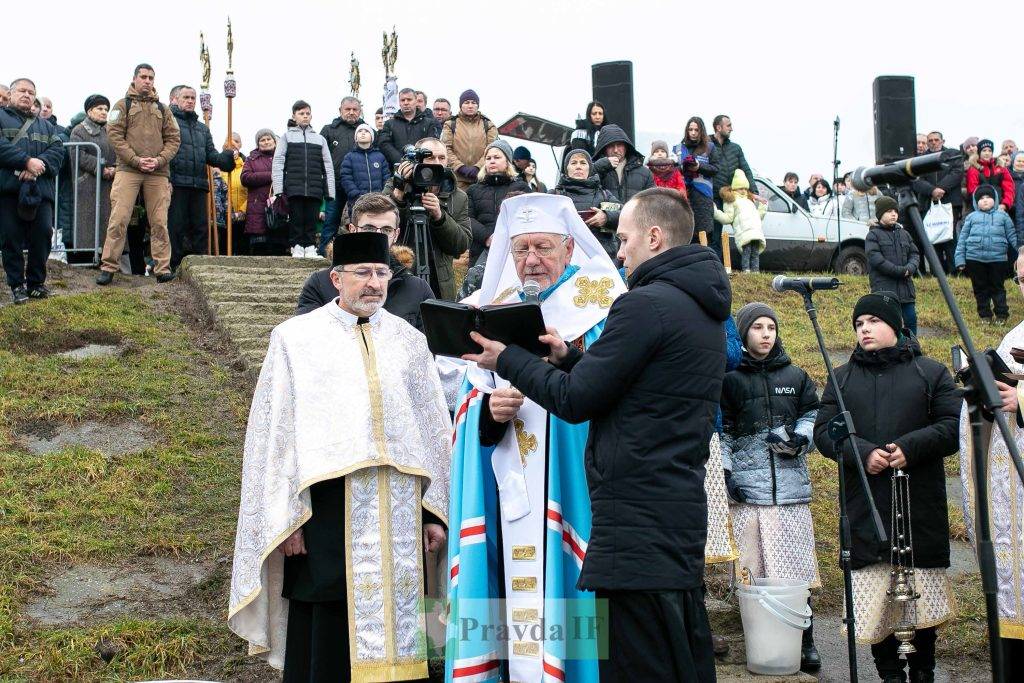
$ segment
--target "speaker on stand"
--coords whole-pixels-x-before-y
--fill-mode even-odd
[[[602,103],[605,109],[605,123],[612,123],[621,127],[636,145],[634,118],[633,81],[633,67],[631,61],[615,61],[592,65],[592,83],[593,99]]]
[[[878,76],[873,83],[873,103],[876,164],[883,164],[913,156],[916,152],[916,119],[914,81],[913,77],[905,76]]]

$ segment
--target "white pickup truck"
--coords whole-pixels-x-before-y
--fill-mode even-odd
[[[813,216],[788,197],[768,178],[754,175],[758,194],[767,201],[767,211],[763,219],[763,229],[767,242],[766,249],[760,256],[760,268],[765,271],[832,271],[839,274],[867,275],[867,264],[864,248],[868,227],[866,223],[847,219],[837,220],[837,216],[823,217]],[[733,267],[738,268],[741,255],[732,242]]]

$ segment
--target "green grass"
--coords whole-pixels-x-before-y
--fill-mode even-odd
[[[115,289],[0,309],[0,681],[136,680],[159,677],[204,677],[218,679],[253,673],[242,642],[229,633],[225,624],[227,565],[216,560],[230,556],[236,518],[241,453],[250,389],[196,345],[177,317],[159,314],[134,293]],[[198,596],[188,596],[195,608],[187,617],[146,619],[128,615],[87,626],[39,627],[20,615],[33,590],[42,588],[48,572],[82,562],[129,567],[135,558],[154,555],[178,556],[218,564],[213,577]],[[154,430],[160,437],[142,452],[110,458],[84,448],[69,448],[41,458],[14,446],[14,435],[25,426],[43,422],[72,423],[85,420],[116,422],[136,419]],[[773,293],[768,275],[733,276],[735,305],[761,299],[777,308],[784,340],[794,360],[820,382],[825,374],[799,296]],[[824,588],[816,605],[834,611],[841,607],[841,579],[836,560],[836,489],[834,464],[820,457],[811,457],[815,496],[812,505]],[[945,653],[985,656],[983,606],[977,576],[958,580],[961,615],[939,642]],[[816,296],[830,348],[851,349],[854,341],[848,315],[857,297],[868,289],[864,279],[844,278],[845,288]],[[927,353],[947,363],[953,331],[932,280],[919,282],[919,324],[940,329],[942,336],[922,340]],[[119,341],[128,347],[127,355],[72,363],[46,354],[85,342]],[[957,281],[954,288],[982,347],[997,344],[1005,329],[978,329],[967,281]],[[111,657],[108,664],[97,652],[97,645]],[[946,463],[956,473],[955,457]]]
[[[762,301],[772,306],[778,314],[781,337],[793,362],[805,369],[820,386],[825,382],[826,372],[812,327],[804,310],[802,297],[793,293],[779,294],[770,288],[772,275],[737,274],[732,276],[734,312],[747,302]],[[829,611],[842,610],[842,575],[838,562],[838,485],[834,463],[815,453],[809,461],[814,492],[811,504],[823,587],[816,599],[816,608]],[[955,588],[959,601],[959,614],[954,623],[940,634],[939,654],[987,658],[984,612],[979,575],[967,575],[957,579]],[[843,276],[841,289],[817,293],[814,297],[826,344],[830,351],[852,351],[856,343],[852,327],[851,312],[858,298],[869,291],[867,278]],[[916,280],[918,325],[922,350],[931,357],[950,366],[950,346],[960,342],[935,280],[929,278]],[[1010,327],[982,326],[977,316],[969,280],[959,277],[950,282],[978,349],[997,346]],[[962,511],[958,501],[950,506],[951,537],[966,541]],[[1019,319],[1022,305],[1013,285],[1007,282],[1013,320]],[[960,473],[956,454],[945,459],[946,474],[954,476]],[[836,366],[845,361],[834,359]]]
[[[178,319],[156,314],[137,295],[117,291],[56,298],[26,306],[0,308],[0,680],[123,680],[185,674],[237,653],[242,646],[226,632],[222,614],[227,605],[191,619],[118,620],[93,627],[38,628],[17,615],[30,590],[38,586],[46,571],[76,563],[129,564],[136,555],[164,555],[211,559],[230,553],[237,510],[240,447],[249,397],[228,374],[193,346]],[[107,459],[103,454],[75,446],[41,458],[14,447],[13,436],[22,425],[44,422],[72,423],[88,419],[111,422],[139,420],[160,436],[144,451]],[[83,341],[123,341],[129,351],[122,357],[70,362],[40,352],[65,349]],[[108,665],[93,650],[101,640],[114,643],[116,653]],[[226,599],[218,594],[209,602],[212,606]]]

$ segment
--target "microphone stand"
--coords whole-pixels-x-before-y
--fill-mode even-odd
[[[836,187],[839,179],[839,171],[840,161],[838,158],[838,142],[840,123],[840,117],[837,115],[834,122],[833,159],[833,191]],[[837,203],[836,217],[837,219],[837,244],[842,245],[841,220],[841,216],[842,208],[840,204],[839,194],[836,195]],[[847,188],[848,193],[850,188]]]
[[[1002,402],[995,387],[995,378],[985,355],[977,351],[955,299],[934,247],[928,237],[921,218],[917,197],[911,189],[909,177],[905,182],[897,185],[900,207],[904,210],[915,230],[967,352],[972,370],[971,380],[965,383],[964,394],[971,422],[976,516],[976,541],[978,560],[985,600],[993,683],[1004,683],[1004,665],[999,629],[995,554],[991,536],[987,473],[988,457],[987,448],[981,443],[982,429],[982,409],[990,410],[1001,433],[1018,476],[1024,483],[1024,467],[1005,415],[1001,409]]]
[[[811,289],[807,287],[802,290],[804,306],[816,335],[818,347],[826,368],[829,382],[835,394],[839,412],[828,424],[828,433],[833,442],[837,456],[838,472],[840,520],[840,563],[843,572],[846,613],[843,621],[847,629],[847,644],[850,681],[854,683],[858,681],[855,626],[853,599],[851,555],[852,539],[846,499],[845,465],[842,450],[843,442],[849,439],[858,475],[871,515],[876,536],[880,545],[888,542],[877,507],[871,495],[864,466],[855,437],[856,432],[852,417],[846,407],[833,367],[818,320]]]

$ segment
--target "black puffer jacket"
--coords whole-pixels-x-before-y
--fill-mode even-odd
[[[943,458],[958,451],[958,424],[961,402],[947,368],[935,360],[922,356],[917,341],[905,337],[894,347],[874,352],[865,351],[858,346],[849,362],[836,370],[837,379],[856,428],[859,453],[864,463],[872,450],[894,443],[902,449],[907,461],[905,471],[909,476],[914,561],[919,568],[949,567],[949,531]],[[842,449],[852,534],[852,563],[854,569],[889,560],[890,550],[877,543],[853,457],[853,449],[848,439]],[[838,412],[834,390],[830,383],[824,391],[815,425],[815,443],[822,454],[833,460],[839,458],[827,430],[827,424]],[[887,534],[891,531],[891,470],[887,468],[877,475],[867,474],[869,487]]]
[[[619,202],[624,204],[636,194],[641,191],[655,186],[652,173],[644,164],[644,156],[635,150],[630,139],[620,127],[614,124],[610,124],[601,128],[597,141],[597,148],[595,154],[594,170],[599,176],[603,185]],[[622,141],[627,147],[626,159],[621,162],[625,164],[622,181],[620,184],[617,172],[607,157],[603,156],[608,145]]]
[[[952,163],[947,169],[943,169],[930,173],[924,174],[914,179],[911,186],[917,195],[923,213],[931,206],[932,198],[931,193],[937,188],[944,189],[944,194],[940,202],[951,204],[957,207],[963,207],[962,185],[964,180],[964,172],[963,165],[959,163]],[[949,148],[942,147],[941,152],[948,152]]]
[[[766,439],[771,430],[787,426],[790,432],[805,437],[810,448],[818,401],[815,385],[804,370],[794,365],[779,340],[766,359],[757,360],[744,350],[739,367],[725,375],[721,404],[723,422],[722,445],[723,466],[727,473],[727,480],[738,501],[761,505],[803,504],[811,501],[811,488],[806,461],[806,452],[794,457],[779,456],[770,451]]]
[[[383,308],[392,314],[402,318],[422,332],[422,321],[420,311],[420,302],[436,297],[426,282],[417,277],[392,255],[389,264],[394,274],[388,284],[388,292]],[[321,307],[338,296],[338,291],[331,282],[330,273],[332,268],[328,267],[314,272],[307,279],[301,291],[296,310],[296,315],[304,314]]]
[[[723,267],[712,251],[696,244],[671,248],[640,265],[629,278],[630,291],[612,303],[602,336],[584,353],[574,350],[558,368],[516,346],[509,347],[497,359],[497,373],[552,413],[573,423],[591,420],[585,462],[592,507],[592,533],[578,586],[587,590],[688,590],[702,585],[708,514],[703,482],[726,364],[724,321],[729,317],[731,289]]]
[[[711,155],[711,162],[718,170],[712,180],[715,200],[719,199],[719,190],[723,187],[731,185],[735,171],[739,168],[746,175],[752,191],[756,189],[755,179],[743,152],[741,146],[728,139],[721,143],[716,137],[713,141],[715,145]]]
[[[528,193],[531,189],[524,181],[503,175],[490,175],[465,189],[469,202],[469,214],[473,236],[473,240],[470,246],[471,264],[486,247],[485,241],[493,234],[500,208],[501,203],[509,192],[516,191]]]
[[[865,240],[865,254],[868,261],[868,273],[871,292],[886,291],[895,293],[901,303],[910,303],[916,301],[916,289],[912,278],[918,273],[920,258],[917,245],[908,232],[898,223],[891,227],[885,227],[877,223],[870,228]],[[909,271],[909,277],[904,275]]]
[[[10,143],[29,117],[13,107],[0,108],[0,184],[0,195],[18,195],[22,184],[17,175],[24,170],[29,159],[38,158],[45,164],[46,170],[36,181],[41,197],[52,203],[55,199],[55,181],[67,157],[63,144],[63,135],[58,127],[48,121],[37,118],[28,127],[26,135],[14,145]]]
[[[422,110],[418,110],[410,122],[399,112],[386,122],[377,140],[379,149],[383,152],[392,168],[401,160],[403,148],[407,145],[414,144],[419,140],[426,137],[435,137],[436,121],[432,115],[428,117]]]
[[[169,107],[177,121],[181,137],[181,142],[177,152],[170,163],[170,180],[173,186],[197,189],[209,192],[207,166],[217,167],[224,172],[232,172],[235,168],[234,156],[230,151],[218,152],[214,144],[209,128],[199,120],[196,112],[184,112],[176,104]]]

